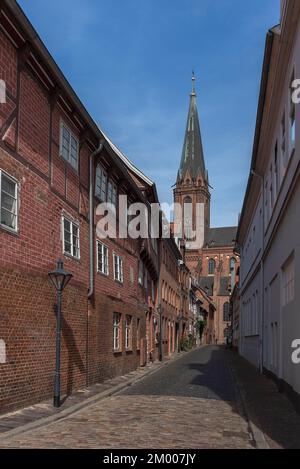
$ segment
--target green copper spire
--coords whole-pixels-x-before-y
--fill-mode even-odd
[[[187,124],[181,160],[178,175],[178,179],[181,180],[188,171],[191,179],[196,179],[200,173],[207,181],[207,173],[205,167],[204,157],[201,136],[199,120],[196,101],[195,81],[196,79],[193,71],[192,76],[192,91],[190,95],[190,101]]]

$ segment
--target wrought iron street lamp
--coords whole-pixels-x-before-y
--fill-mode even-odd
[[[56,270],[48,274],[52,283],[56,289],[57,293],[56,328],[56,357],[55,370],[54,393],[54,406],[59,408],[61,404],[60,399],[60,366],[61,344],[61,323],[62,315],[61,311],[62,297],[62,293],[64,289],[68,284],[73,275],[65,271],[63,265],[63,261],[58,260]]]

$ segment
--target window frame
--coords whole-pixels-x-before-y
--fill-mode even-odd
[[[139,350],[140,350],[141,334],[141,321],[139,317],[137,317],[136,320],[137,321],[136,324],[136,349]]]
[[[0,170],[0,227],[5,230],[10,232],[11,233],[17,234],[19,231],[19,215],[20,195],[20,188],[19,183],[15,178],[11,176],[5,171],[1,169]],[[15,215],[14,213],[9,211],[8,209],[4,208],[4,210],[12,214],[15,218],[15,228],[13,228],[2,223],[1,219],[2,217],[2,176],[6,177],[9,180],[15,185],[15,196],[11,196],[11,195],[5,192],[7,195],[15,200]]]
[[[99,273],[108,277],[109,275],[109,249],[107,245],[102,242],[98,240],[97,240],[96,244],[97,264],[97,273]],[[100,270],[99,267],[99,247],[101,246],[102,251],[101,255],[104,256],[104,250],[106,250],[106,263],[102,262],[102,265],[106,266],[106,271]]]
[[[113,253],[113,264],[114,280],[120,282],[120,283],[124,283],[123,268],[123,258],[119,255],[114,252]],[[118,269],[116,273],[116,270],[116,258],[118,263]],[[117,273],[118,275],[118,276],[116,275]]]
[[[230,322],[230,304],[228,301],[223,304],[223,322]]]
[[[106,202],[107,198],[108,188],[108,175],[106,170],[101,163],[98,163],[96,167],[95,186],[95,196],[102,202]],[[101,170],[100,186],[98,186],[97,182],[98,180],[98,171]],[[103,191],[103,182],[104,180],[103,175],[105,178],[105,191]],[[97,188],[100,187],[99,191],[98,192]],[[102,197],[103,194],[103,199]]]
[[[283,265],[282,268],[282,306],[284,307],[292,303],[295,299],[295,265],[296,267],[295,260],[295,255],[296,254],[292,253]]]
[[[132,315],[126,314],[125,317],[125,350],[127,351],[131,351],[132,349],[132,319],[133,321]]]
[[[61,118],[60,125],[60,142],[59,147],[60,155],[63,159],[65,161],[70,164],[70,165],[74,170],[78,172],[79,164],[79,151],[80,143],[79,139],[71,129],[69,125],[62,119]],[[64,146],[63,145],[63,132],[64,128],[70,135],[70,138],[68,152],[68,159],[64,157],[63,150]],[[72,138],[74,139],[77,145],[76,152],[76,167],[72,162],[73,158],[71,153],[72,147]]]
[[[215,275],[216,263],[214,259],[212,258],[210,258],[208,262],[208,275],[211,276]],[[213,272],[211,272],[211,266],[213,262]]]
[[[81,257],[80,244],[80,225],[78,221],[76,221],[71,217],[66,214],[63,214],[61,218],[62,239],[63,249],[63,253],[64,255],[73,259],[79,261]],[[65,223],[64,225],[65,220],[69,222],[70,224],[70,230],[71,228],[70,234],[71,242],[69,243],[71,247],[71,253],[67,252],[65,249]],[[78,230],[78,236],[74,235],[78,240],[78,257],[73,254],[74,250],[73,237],[74,236],[73,231],[73,226],[75,226]]]
[[[106,199],[107,203],[111,203],[116,209],[117,207],[117,196],[118,192],[117,189],[117,185],[111,180],[113,179],[107,179],[107,188]],[[111,187],[111,190],[110,189]],[[111,192],[111,195],[110,193]]]
[[[121,313],[114,312],[113,315],[113,351],[116,352],[120,352],[122,349],[122,343],[121,345],[122,335],[121,327],[122,321],[122,317]],[[118,318],[118,320],[117,321],[114,319]]]

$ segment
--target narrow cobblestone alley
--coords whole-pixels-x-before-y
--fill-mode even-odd
[[[233,379],[225,349],[212,346],[198,349],[181,357],[140,382],[122,391],[118,394],[85,408],[65,419],[5,440],[0,443],[1,447],[36,448],[243,448],[254,448],[247,421],[244,416],[236,385]]]

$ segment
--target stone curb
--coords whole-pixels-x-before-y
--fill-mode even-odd
[[[243,385],[239,379],[231,363],[229,365],[233,378],[235,382],[243,410],[248,423],[249,427],[256,449],[271,449],[266,439],[264,434],[252,421],[250,417],[247,409],[246,398],[246,393]]]
[[[165,366],[196,350],[195,348],[187,352],[182,352],[155,366],[153,370],[152,367],[141,376],[130,378],[127,382],[113,386],[109,389],[86,399],[58,413],[45,417],[40,418],[34,421],[20,426],[6,432],[0,433],[0,443],[8,438],[21,434],[34,429],[48,425],[56,421],[62,420],[78,412],[84,408],[92,405],[120,392],[124,389],[133,385],[156,372]],[[202,348],[204,346],[200,346],[198,349]]]

